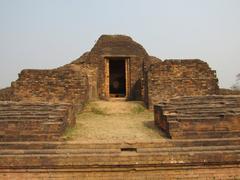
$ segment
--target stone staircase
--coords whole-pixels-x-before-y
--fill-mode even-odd
[[[164,131],[170,137],[174,139],[179,139],[186,138],[184,139],[199,138],[221,138],[236,137],[240,137],[240,96],[198,96],[194,97],[182,97],[170,99],[168,102],[163,102],[155,105],[154,109],[155,121],[156,125]]]
[[[224,179],[236,179],[240,178],[240,138],[232,138],[224,139],[175,140],[162,140],[147,142],[118,142],[114,143],[102,142],[88,143],[70,141],[66,142],[0,142],[0,177],[14,177],[10,174],[12,173],[22,178],[27,177],[32,173],[34,178],[57,178],[61,179],[68,178],[80,178],[92,179],[96,178],[105,179],[128,179],[136,177],[139,179],[145,179],[150,177],[156,179],[169,179],[173,178],[184,179],[200,178],[205,179],[209,178]]]
[[[39,103],[19,102],[12,102],[0,101],[0,141],[24,141],[47,140],[58,140],[68,125],[73,125],[75,121],[74,117],[75,118],[72,106],[69,104]]]
[[[217,138],[179,139],[161,139],[149,141],[130,141],[110,142],[109,140],[93,142],[89,143],[87,138],[85,141],[58,141],[66,126],[74,125],[75,121],[74,108],[69,104],[41,103],[15,102],[0,102],[0,179],[240,179],[240,139],[238,136],[225,138],[221,137]],[[237,105],[240,101],[237,97],[225,97],[223,104],[223,99],[216,95],[215,99],[209,96],[209,101],[197,99],[190,101],[186,96],[184,102],[178,99],[170,104],[164,104],[164,111],[155,112],[155,116],[165,112],[173,119],[177,117],[175,112],[187,112],[186,114],[182,113],[182,117],[201,117],[205,119],[196,123],[209,122],[205,118],[222,116],[226,119],[226,114],[235,119],[237,112]],[[194,124],[191,120],[183,120],[197,130],[198,126]],[[162,121],[172,127],[171,121],[177,121],[175,120]],[[231,130],[238,127],[238,125],[230,125]],[[227,126],[224,120],[221,126]],[[216,120],[216,127],[220,127]]]

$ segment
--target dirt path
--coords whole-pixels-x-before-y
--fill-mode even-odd
[[[133,141],[146,141],[160,139],[164,138],[164,137],[160,130],[154,125],[153,118],[153,113],[143,107],[140,102],[112,101],[96,101],[88,104],[85,108],[83,112],[78,115],[76,128],[68,131],[65,136],[67,139],[77,141],[85,141],[89,142],[94,141],[107,141],[122,142],[130,140]]]

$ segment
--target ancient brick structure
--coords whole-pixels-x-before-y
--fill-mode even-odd
[[[166,102],[163,102],[154,106],[155,122],[157,126],[161,128],[170,137],[174,139],[183,139],[206,138],[219,138],[240,137],[240,96],[198,96],[196,97],[187,97],[175,98],[171,99]]]
[[[35,102],[31,103],[23,102],[0,102],[0,141],[18,141],[53,140],[58,140],[63,133],[66,127],[73,127],[75,124],[75,109],[72,104],[54,103],[40,103]]]
[[[93,179],[160,179],[240,179],[239,156],[240,139],[236,139],[188,140],[166,140],[149,142],[105,143],[58,142],[34,142],[0,143],[0,173],[0,178],[6,179],[9,175],[9,180],[18,177],[21,179],[37,179]]]
[[[90,52],[85,54],[77,60],[72,63],[79,64],[80,62],[88,64],[97,67],[98,71],[97,74],[98,78],[97,82],[98,86],[98,97],[102,99],[107,99],[110,97],[109,86],[109,75],[110,77],[109,70],[109,66],[110,62],[119,61],[123,61],[125,67],[125,72],[122,72],[126,78],[125,82],[126,86],[126,91],[125,95],[127,99],[136,100],[143,100],[143,90],[142,79],[144,75],[144,64],[146,64],[149,58],[147,53],[141,45],[133,41],[130,37],[119,35],[114,36],[103,35],[99,39],[94,46]]]
[[[20,74],[18,80],[13,83],[12,82],[13,98],[18,101],[28,101],[59,102],[67,102],[77,104],[84,102],[88,99],[88,93],[89,89],[88,80],[86,72],[82,68],[79,72],[77,68],[69,66],[51,70],[23,70]]]
[[[116,179],[116,177],[149,179],[174,179],[178,178],[187,179],[203,179],[210,178],[223,179],[240,178],[239,174],[240,124],[240,96],[216,96],[219,92],[218,82],[215,71],[211,70],[207,63],[197,59],[187,60],[167,60],[163,61],[153,56],[149,56],[142,46],[134,41],[130,37],[119,35],[103,35],[98,40],[93,48],[71,63],[55,69],[45,70],[24,70],[19,74],[19,78],[10,87],[0,91],[0,178],[11,178],[16,176],[20,179],[31,178],[77,179],[81,178],[94,179]],[[75,123],[76,112],[81,110],[83,106],[88,100],[101,99],[107,100],[113,98],[124,98],[128,100],[142,100],[149,109],[155,105],[155,124],[173,139],[162,139],[149,142],[104,142],[91,143],[75,141],[56,141],[63,140],[61,136],[68,126],[73,127]]]
[[[207,63],[197,59],[195,60],[171,60],[159,61],[150,65],[147,75],[147,79],[148,98],[146,103],[151,107],[161,101],[169,99],[173,97],[182,96],[187,96],[192,95],[190,96],[206,95],[217,94],[218,92],[217,78],[216,77],[215,72],[210,69]]]
[[[22,70],[17,81],[12,83],[12,100],[22,100],[60,102],[84,103],[89,99],[108,99],[112,97],[124,97],[129,100],[139,100],[144,101],[146,105],[150,108],[155,104],[162,100],[171,98],[177,96],[182,96],[209,95],[218,93],[218,81],[214,71],[212,71],[206,63],[200,60],[167,60],[163,61],[148,55],[141,45],[133,41],[130,37],[119,35],[102,35],[99,39],[91,51],[83,54],[80,58],[65,66],[51,70]]]
[[[7,87],[9,88],[0,89],[0,101],[10,101],[11,100],[13,96],[13,92],[11,87]]]

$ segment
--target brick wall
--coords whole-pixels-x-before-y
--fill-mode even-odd
[[[13,95],[12,88],[11,87],[7,87],[9,88],[0,89],[0,101],[10,101],[11,100]]]
[[[15,100],[19,101],[19,100],[53,102],[67,102],[72,103],[79,104],[83,103],[87,101],[89,97],[89,90],[88,79],[87,74],[85,69],[80,66],[68,65],[57,69],[49,70],[23,70],[19,75],[19,79],[13,83],[12,82],[12,87]]]
[[[88,80],[88,86],[89,84],[88,91],[88,95],[90,100],[94,100],[98,99],[98,86],[97,88],[98,80],[98,69],[95,65],[89,64],[85,62],[87,58],[89,53],[87,53],[89,52],[85,53],[79,58],[75,60],[69,64],[70,66],[75,67],[76,71],[84,71],[86,73]]]
[[[200,60],[172,60],[158,61],[156,60],[150,64],[147,74],[146,83],[147,88],[148,96],[145,101],[151,109],[153,105],[158,103],[163,100],[178,96],[188,96],[205,95],[218,94],[218,81],[216,76],[215,71],[211,70],[207,63]]]

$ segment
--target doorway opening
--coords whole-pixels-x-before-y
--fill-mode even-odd
[[[126,97],[126,68],[125,63],[126,63],[124,58],[112,58],[110,59],[109,60],[109,91],[110,97]]]

